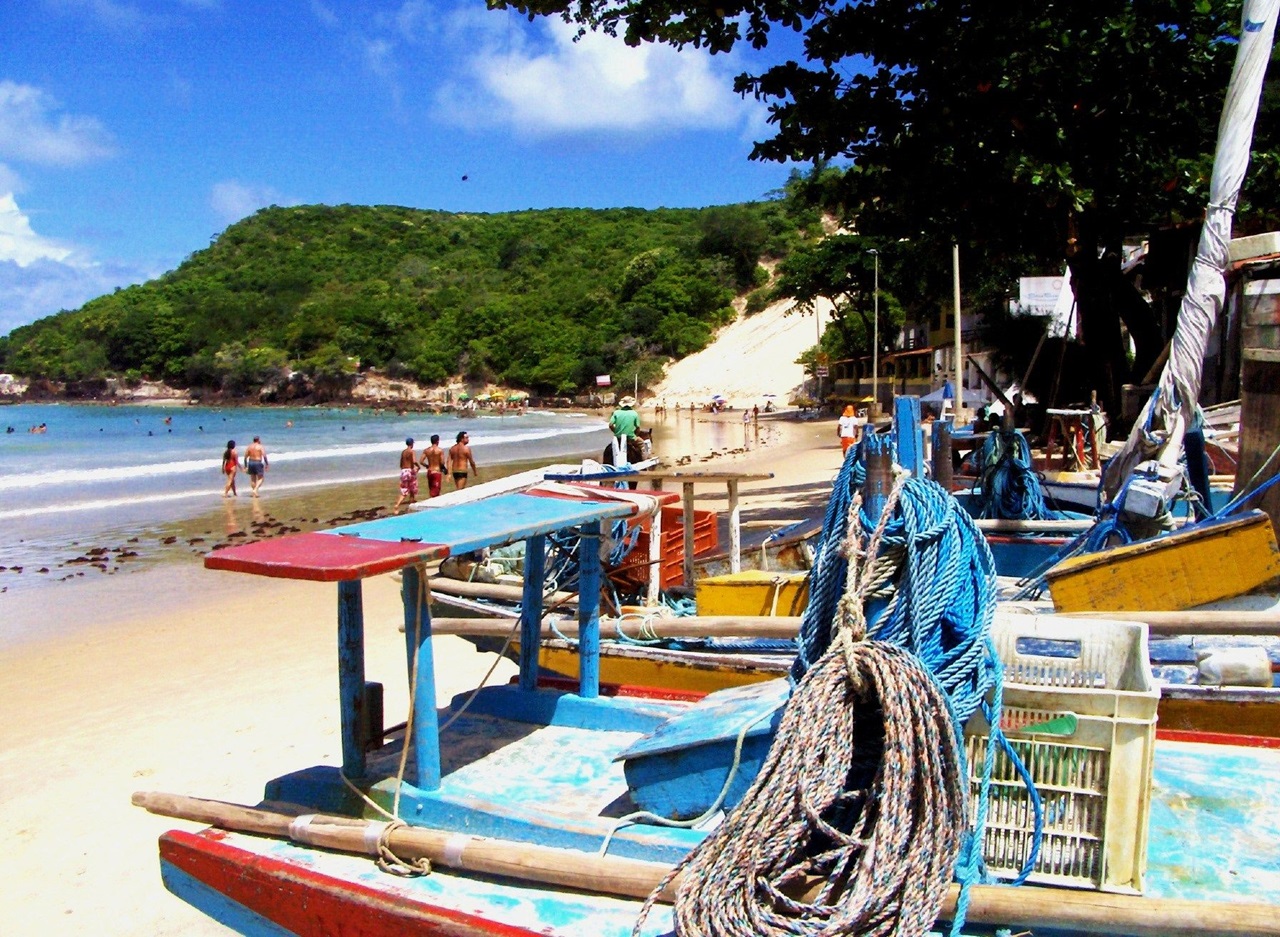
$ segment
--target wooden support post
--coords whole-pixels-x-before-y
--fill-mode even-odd
[[[739,573],[741,569],[741,534],[740,530],[741,518],[741,511],[739,501],[738,481],[734,478],[727,481],[728,493],[728,501],[730,552],[730,573]]]
[[[935,481],[947,491],[951,491],[953,486],[953,473],[952,450],[951,425],[945,421],[937,420],[932,425],[932,452],[933,477]]]
[[[1241,402],[1239,452],[1240,456],[1233,495],[1238,495],[1280,443],[1280,354],[1275,349],[1246,347],[1242,355],[1241,368],[1242,395]],[[1271,488],[1259,499],[1249,502],[1249,506],[1258,507],[1270,516],[1274,527],[1280,532],[1280,485]],[[1280,468],[1273,459],[1266,473],[1259,481],[1264,482]],[[1253,331],[1262,332],[1261,328],[1253,326]]]
[[[683,484],[683,582],[685,586],[690,587],[694,586],[694,556],[695,548],[694,525],[694,483],[686,480]]]
[[[525,550],[523,592],[521,602],[521,630],[519,687],[523,690],[532,691],[536,688],[538,671],[539,635],[541,626],[545,580],[545,535],[536,535],[527,539]]]
[[[646,600],[649,605],[655,606],[659,604],[662,585],[662,572],[661,568],[662,550],[662,512],[660,507],[655,513],[651,523],[649,545],[648,589]],[[651,490],[658,492],[663,491],[663,480],[659,477],[652,477],[650,481]],[[678,404],[676,408],[677,415],[681,412]]]
[[[423,790],[439,789],[441,779],[439,739],[429,596],[423,586],[421,568],[410,565],[402,570],[402,599],[410,678],[413,724],[412,744],[414,749],[417,788]]]
[[[863,501],[867,516],[875,523],[884,511],[892,485],[893,477],[893,460],[888,436],[873,435],[867,438],[865,453],[866,467],[866,479],[864,484]]]
[[[364,777],[366,769],[364,740],[361,731],[365,681],[364,650],[364,630],[361,583],[358,579],[338,582],[338,665],[342,760],[343,773],[350,778]]]
[[[1091,400],[1090,413],[1087,418],[1088,422],[1087,436],[1090,453],[1090,468],[1095,471],[1100,469],[1101,462],[1097,430],[1093,415],[1097,409],[1097,389],[1091,391]]]
[[[593,699],[599,696],[600,640],[600,625],[599,616],[601,577],[600,549],[601,521],[591,521],[581,528],[579,552],[580,575],[579,582],[579,650],[580,678],[579,695],[584,698]]]
[[[894,399],[894,419],[897,447],[898,463],[918,478],[923,476],[923,457],[920,434],[921,416],[919,397],[910,396],[899,396]]]

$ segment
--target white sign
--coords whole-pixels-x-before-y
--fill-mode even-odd
[[[1046,315],[1052,314],[1058,303],[1064,289],[1068,289],[1068,279],[1062,276],[1020,277],[1020,291],[1019,304],[1025,312]]]
[[[611,385],[611,380],[610,375],[607,374],[603,375],[597,375],[595,380],[598,387],[607,387]]]

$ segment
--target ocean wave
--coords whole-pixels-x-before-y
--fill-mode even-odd
[[[36,472],[0,475],[0,492],[56,486],[72,486],[143,480],[191,474],[217,474],[222,461],[218,458],[201,458],[146,464],[60,469],[43,468]],[[273,464],[394,454],[404,447],[400,441],[381,442],[289,450],[268,451],[269,462]],[[480,454],[490,447],[596,432],[604,428],[602,424],[589,426],[546,427],[498,435],[479,435],[471,440],[472,447]],[[0,512],[0,518],[11,516],[25,516]]]
[[[203,488],[172,492],[96,499],[77,502],[65,502],[46,504],[0,511],[0,520],[6,520],[48,515],[133,507],[201,498],[213,501],[222,501],[220,494],[212,493],[207,485]],[[277,484],[273,482],[270,489],[271,495],[283,492],[386,480],[388,476],[386,472],[378,474]],[[262,504],[268,504],[269,500],[263,499]]]

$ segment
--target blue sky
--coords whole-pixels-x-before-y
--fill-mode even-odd
[[[760,63],[749,50],[721,56],[649,46],[630,50],[619,40],[593,34],[574,44],[571,29],[555,19],[530,23],[516,14],[486,10],[484,0],[272,0],[258,5],[236,0],[6,0],[0,4],[0,332],[172,268],[228,225],[268,204],[349,203],[490,212],[559,206],[700,206],[758,199],[782,185],[789,168],[747,160],[753,141],[769,136],[764,107],[732,93],[732,76]]]

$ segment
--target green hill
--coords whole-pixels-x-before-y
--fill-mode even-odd
[[[290,372],[302,373],[310,389],[340,393],[356,369],[373,367],[432,384],[456,375],[556,393],[589,384],[597,373],[655,375],[665,357],[689,354],[705,345],[713,329],[730,318],[732,297],[759,284],[761,256],[782,256],[799,240],[802,221],[778,201],[699,209],[544,210],[497,214],[453,214],[388,206],[270,207],[233,226],[168,274],[19,328],[0,341],[0,368],[26,377],[81,381],[111,376],[155,379],[237,395],[282,383]]]

